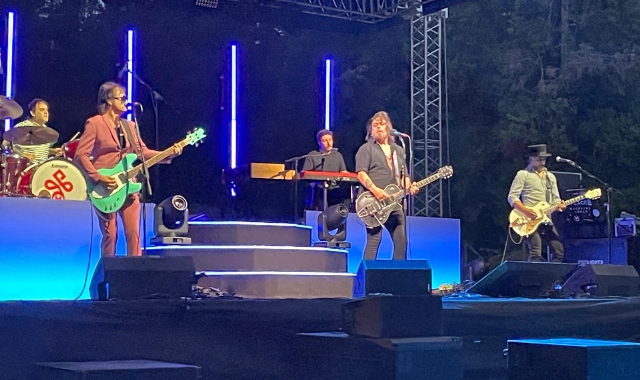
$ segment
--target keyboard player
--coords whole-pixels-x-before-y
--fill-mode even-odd
[[[318,150],[311,151],[305,161],[303,166],[303,170],[307,170],[333,172],[348,172],[343,157],[334,147],[333,133],[329,130],[323,129],[317,133],[316,138],[318,145]],[[323,204],[324,193],[325,189],[327,193],[327,206],[332,206],[339,203],[344,204],[349,210],[351,203],[351,188],[349,184],[332,181],[325,181],[313,183],[307,196],[306,204],[308,209],[323,210]]]

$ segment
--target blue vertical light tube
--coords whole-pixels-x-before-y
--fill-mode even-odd
[[[7,15],[7,32],[6,55],[7,59],[6,64],[5,82],[6,82],[5,95],[8,99],[13,97],[14,77],[15,68],[14,65],[16,28],[15,23],[16,13],[11,11]],[[9,130],[12,126],[12,119],[5,119],[5,131]]]
[[[330,130],[332,125],[332,121],[331,116],[332,112],[332,63],[331,59],[326,59],[325,64],[325,104],[324,106],[325,110],[324,125],[324,129]]]
[[[135,56],[135,33],[133,29],[129,29],[127,33],[127,55],[126,59],[127,71],[127,94],[129,103],[133,104],[134,100],[134,82]],[[131,121],[134,114],[130,113],[127,115],[127,119]]]

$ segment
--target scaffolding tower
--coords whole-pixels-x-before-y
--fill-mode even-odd
[[[437,171],[448,159],[448,142],[446,116],[446,78],[443,67],[445,48],[445,21],[449,15],[446,9],[424,16],[421,9],[414,15],[411,21],[411,134],[414,145],[414,155],[412,164],[412,171],[414,178],[421,179]],[[445,216],[444,187],[443,181],[437,181],[428,185],[426,191],[421,192],[412,198],[411,214],[417,216]]]

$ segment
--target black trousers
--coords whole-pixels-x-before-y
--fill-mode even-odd
[[[555,227],[551,225],[541,225],[527,240],[529,251],[529,261],[544,261],[542,255],[542,248],[547,246],[551,247],[553,254],[553,262],[562,262],[564,258],[564,249],[563,244],[559,241],[559,236]]]
[[[384,223],[384,227],[389,231],[393,242],[393,260],[406,260],[407,241],[406,230],[406,219],[404,213],[400,208],[391,212],[388,220]],[[379,247],[382,237],[382,226],[371,228],[366,228],[367,238],[364,254],[364,259],[369,260],[376,259]]]

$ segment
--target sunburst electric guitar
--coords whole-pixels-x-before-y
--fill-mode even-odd
[[[404,198],[405,192],[396,185],[392,184],[385,187],[384,191],[389,197],[381,201],[377,200],[371,192],[367,191],[358,196],[356,200],[356,215],[364,222],[367,227],[375,227],[380,226],[386,222],[391,212],[392,211],[401,207],[400,201]],[[415,184],[419,189],[439,179],[450,178],[453,174],[453,168],[450,166],[444,166],[435,173],[427,177]]]
[[[551,206],[546,202],[543,201],[530,208],[535,211],[537,215],[536,219],[531,219],[522,212],[516,209],[512,210],[509,217],[510,226],[519,236],[527,237],[534,233],[541,224],[546,224],[551,222],[550,216],[554,212],[558,210],[558,205]],[[589,190],[584,194],[565,201],[564,202],[567,206],[585,199],[598,199],[601,195],[601,191],[600,187],[595,189]]]
[[[111,190],[107,189],[106,184],[99,182],[96,184],[91,181],[87,181],[88,191],[88,195],[95,208],[105,213],[112,213],[120,209],[123,205],[128,195],[139,192],[142,188],[142,183],[132,182],[136,176],[144,170],[142,164],[133,167],[133,164],[139,159],[135,153],[128,153],[115,167],[108,169],[106,168],[97,170],[100,174],[113,177],[116,181],[117,187]],[[206,137],[204,129],[200,128],[196,128],[193,132],[188,133],[185,139],[178,143],[182,149],[188,145],[197,145]],[[173,154],[173,146],[145,161],[148,168],[165,159]]]

